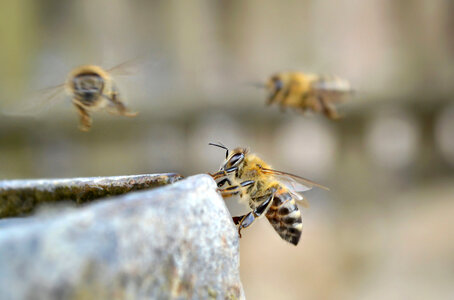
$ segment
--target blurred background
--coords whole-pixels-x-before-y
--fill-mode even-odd
[[[253,299],[452,299],[454,295],[454,217],[454,1],[369,1],[351,0],[329,1],[148,1],[94,0],[65,1],[53,0],[9,0],[0,2],[0,111],[28,105],[35,91],[64,82],[68,72],[78,65],[90,63],[108,68],[134,58],[146,56],[133,75],[115,78],[131,110],[140,111],[140,116],[131,119],[96,112],[92,130],[88,133],[78,131],[78,116],[67,97],[33,117],[0,116],[0,179],[121,175],[163,172],[178,172],[184,175],[216,171],[224,157],[224,152],[207,144],[220,141],[229,147],[248,146],[274,167],[307,177],[330,187],[330,192],[315,190],[306,193],[312,207],[303,211],[303,236],[297,248],[282,241],[264,218],[245,231],[241,243],[241,274],[247,298]],[[248,86],[249,82],[263,81],[272,73],[284,70],[299,70],[308,72],[336,74],[349,80],[357,91],[354,98],[340,107],[343,119],[335,123],[317,115],[302,116],[294,112],[281,113],[277,107],[265,107],[266,91]]]

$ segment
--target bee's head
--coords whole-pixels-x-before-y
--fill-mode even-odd
[[[226,150],[226,157],[225,161],[221,164],[220,171],[226,171],[227,173],[234,172],[239,169],[243,167],[244,159],[248,151],[248,149],[244,148],[235,148],[234,150],[230,151],[228,148],[221,144],[217,144],[211,143],[208,145],[219,147]]]
[[[94,73],[85,73],[77,75],[73,79],[73,86],[75,95],[82,100],[88,102],[92,101],[99,96],[103,89],[104,85],[104,81],[102,77],[98,74]]]
[[[105,85],[107,84],[109,76],[103,69],[97,66],[93,65],[84,65],[76,68],[72,71],[70,73],[67,80],[67,85],[71,93],[73,93],[76,99],[82,102],[86,105],[90,105],[103,93]]]
[[[275,74],[269,78],[266,84],[266,87],[269,93],[275,93],[281,90],[282,89],[284,84],[282,76],[279,74]]]
[[[229,155],[228,154],[226,159],[221,166],[221,170],[225,170],[228,173],[233,170],[241,169],[243,165],[244,161],[244,159],[248,151],[248,149],[239,147],[232,150],[230,154]]]

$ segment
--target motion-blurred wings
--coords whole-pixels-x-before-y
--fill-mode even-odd
[[[157,59],[151,60],[148,56],[144,55],[140,55],[136,57],[119,64],[106,70],[110,75],[115,76],[127,76],[134,75],[138,73],[143,72],[146,68],[159,63]]]
[[[341,102],[347,100],[353,94],[353,90],[348,80],[332,75],[323,75],[316,81],[312,85],[314,92],[318,95],[324,97],[328,100],[334,102]]]
[[[29,96],[28,100],[20,102],[20,103],[2,112],[4,115],[19,116],[35,116],[40,114],[44,112],[57,103],[62,101],[66,98],[64,94],[65,90],[64,84],[59,84],[59,85],[47,88],[40,90],[33,94]]]

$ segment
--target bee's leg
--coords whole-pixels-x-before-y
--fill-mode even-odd
[[[299,108],[300,108],[302,113],[304,114],[307,110],[309,108],[309,104],[310,96],[308,93],[303,93],[301,96],[300,100],[300,104]]]
[[[130,112],[122,101],[120,100],[118,91],[115,85],[113,85],[112,88],[110,95],[106,98],[112,102],[116,109],[117,113],[123,116],[131,117],[135,117],[139,113],[135,112]],[[115,112],[110,112],[113,113]]]
[[[276,97],[277,93],[277,91],[272,93],[268,96],[268,97],[266,101],[266,105],[269,106],[273,103]]]
[[[223,177],[227,176],[227,173],[224,171],[219,171],[215,173],[208,173],[208,175],[209,175],[215,180],[220,178]]]
[[[216,180],[223,177],[227,177],[229,175],[226,171],[222,170],[220,171],[219,171],[215,173],[211,174],[212,173],[207,173],[215,180]]]
[[[306,100],[306,104],[307,108],[311,110],[316,113],[319,113],[323,111],[323,106],[320,100],[322,98],[315,96],[311,96]]]
[[[244,215],[240,216],[234,216],[232,217],[232,221],[233,221],[235,225],[237,225],[241,222],[240,221],[246,216]]]
[[[240,238],[242,237],[241,232],[242,229],[247,227],[249,226],[255,221],[256,217],[255,217],[253,212],[251,212],[246,215],[242,216],[241,220],[238,223],[238,233]]]
[[[220,187],[221,187],[226,183],[229,185],[227,186],[231,186],[232,184],[229,178],[228,177],[224,177],[223,179],[218,182],[217,181],[217,186]]]
[[[280,95],[281,89],[278,89],[276,90],[272,93],[270,94],[268,98],[267,97],[266,105],[269,106],[275,102],[279,102],[276,100],[280,97],[277,97]]]
[[[333,106],[327,106],[324,110],[325,115],[331,119],[333,120],[337,120],[341,118],[341,116]]]
[[[244,181],[240,183],[241,187],[246,187],[254,184],[256,182],[252,180],[247,180],[245,181]]]
[[[228,177],[229,175],[229,174],[237,172],[238,168],[239,167],[234,167],[224,170],[222,170],[212,174],[211,173],[207,173],[215,180],[216,180],[223,177]]]
[[[322,107],[323,113],[329,118],[333,120],[336,120],[341,118],[341,117],[338,113],[334,105],[333,105],[326,99],[322,97],[318,97],[319,101]]]
[[[75,101],[73,99],[73,104],[74,104],[79,114],[80,119],[80,123],[79,128],[81,131],[89,131],[92,125],[92,119],[87,110],[82,106]]]
[[[285,112],[286,110],[288,100],[290,96],[291,90],[291,85],[289,85],[283,92],[282,100],[280,102],[280,110],[281,112]]]
[[[283,107],[283,103],[288,96],[290,92],[290,87],[286,87],[284,90],[281,86],[281,88],[276,88],[273,92],[268,98],[266,103],[267,105],[268,106],[276,102],[279,103],[280,103],[281,109],[282,111]]]
[[[307,101],[309,98],[309,94],[307,93],[303,93],[301,96],[301,104],[303,107],[307,106]]]
[[[238,194],[241,192],[241,186],[237,185],[233,186],[231,186],[224,189],[218,189],[218,190],[221,194],[223,198],[227,198]]]
[[[255,183],[255,181],[251,180],[247,180],[240,183],[240,185],[233,185],[228,177],[222,179],[222,180],[218,182],[218,187],[222,186],[226,183],[228,183],[229,187],[222,189],[218,189],[219,193],[220,192],[223,197],[230,197],[238,194],[242,192],[242,188],[251,185]]]
[[[252,211],[246,215],[242,216],[240,221],[238,221],[238,217],[233,217],[233,219],[234,223],[238,224],[238,233],[241,239],[241,230],[244,228],[248,227],[260,216],[265,212],[272,202],[274,198],[274,193],[273,193],[268,196],[268,198],[264,201]]]

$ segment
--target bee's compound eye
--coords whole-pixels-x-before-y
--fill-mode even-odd
[[[242,153],[238,153],[234,155],[230,158],[229,162],[230,166],[235,166],[239,164],[244,158],[244,154]]]
[[[94,93],[99,92],[102,88],[103,84],[103,80],[99,75],[93,74],[82,74],[77,76],[73,79],[74,85],[74,87],[78,92],[83,93]]]
[[[282,79],[281,81],[279,78],[274,78],[274,86],[276,90],[278,90],[282,89],[283,85]]]

